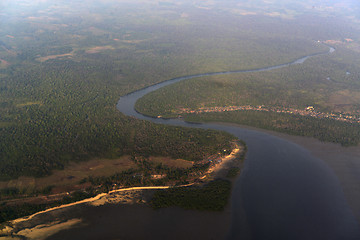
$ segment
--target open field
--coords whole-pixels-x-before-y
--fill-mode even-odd
[[[49,176],[39,178],[29,177],[22,177],[7,181],[0,182],[0,189],[9,188],[28,189],[29,191],[34,190],[40,190],[49,186],[53,186],[52,192],[65,191],[65,189],[78,184],[82,180],[90,176],[97,177],[107,177],[132,168],[137,168],[137,164],[132,161],[130,156],[125,156],[115,159],[95,159],[84,162],[79,162],[77,163],[73,162],[66,166],[64,170],[56,170]],[[149,162],[157,164],[162,164],[165,166],[172,168],[189,168],[193,166],[194,162],[188,161],[181,159],[174,159],[167,157],[149,157]]]
[[[42,57],[36,58],[37,61],[44,62],[48,60],[60,58],[65,57],[69,57],[73,56],[74,53],[64,53],[66,54],[51,55]]]
[[[131,160],[129,156],[125,156],[115,159],[94,159],[89,161],[76,163],[71,163],[62,170],[56,170],[49,176],[40,178],[28,177],[20,177],[20,178],[4,182],[0,182],[0,188],[10,188],[14,187],[20,189],[39,190],[44,188],[48,186],[54,186],[53,192],[57,192],[56,188],[71,188],[71,186],[77,185],[83,179],[90,176],[96,176],[94,177],[105,176],[110,176],[114,174],[131,168],[136,167],[136,164]]]
[[[174,168],[189,168],[193,166],[194,162],[181,159],[173,159],[166,157],[151,157],[150,156],[149,161],[154,163],[157,164],[162,164],[169,167]]]

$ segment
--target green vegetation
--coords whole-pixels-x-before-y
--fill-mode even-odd
[[[87,187],[85,191],[76,191],[61,198],[61,200],[51,200],[46,203],[42,203],[42,198],[40,197],[36,200],[41,202],[39,203],[21,203],[21,201],[8,203],[5,201],[11,197],[15,197],[20,198],[26,196],[38,196],[38,194],[51,194],[53,186],[48,186],[40,191],[36,191],[30,194],[25,192],[15,187],[2,189],[0,191],[0,200],[4,200],[0,204],[0,223],[14,219],[53,207],[77,201],[94,196],[102,192],[107,192],[114,189],[114,187],[147,186],[151,186],[178,185],[187,184],[200,176],[202,176],[209,167],[209,162],[199,164],[195,164],[189,168],[171,168],[161,164],[156,164],[141,156],[133,157],[133,161],[136,163],[138,168],[126,170],[108,177],[90,177],[82,179],[78,184],[83,184],[90,183],[90,187]],[[211,202],[205,203],[204,210],[221,210],[221,204],[225,205],[230,192],[230,185],[216,181],[216,183],[211,183],[202,188],[200,188],[193,193],[205,198],[207,194],[217,193],[223,195],[211,199]],[[195,196],[188,192],[186,198]],[[199,210],[203,207],[198,206]]]
[[[230,14],[225,18],[219,9],[204,10],[190,5],[156,5],[144,3],[140,9],[138,5],[114,3],[89,5],[82,2],[62,3],[62,9],[50,2],[43,2],[31,8],[19,4],[13,12],[4,11],[4,23],[0,30],[0,59],[7,62],[6,67],[0,69],[0,179],[5,180],[23,175],[34,176],[48,176],[53,169],[62,169],[71,161],[83,161],[96,157],[113,158],[128,154],[167,156],[196,161],[221,149],[232,137],[226,134],[209,131],[185,129],[179,127],[161,126],[127,117],[119,113],[115,107],[118,98],[130,92],[174,77],[198,73],[263,67],[290,61],[304,55],[327,50],[324,46],[317,44],[309,36],[320,28],[314,27],[310,33],[307,27],[310,22],[303,22],[301,17],[296,21],[285,22],[281,19],[262,15],[258,15],[255,22],[251,16]],[[328,36],[338,36],[332,29],[339,24],[335,22]],[[331,21],[320,17],[318,21]],[[18,21],[11,21],[15,15]],[[343,30],[350,33],[350,27]]]
[[[197,164],[188,169],[175,169],[148,163],[147,158],[155,156],[167,156],[196,162],[229,147],[229,142],[235,138],[228,134],[215,131],[158,125],[125,116],[116,110],[116,103],[120,96],[156,83],[180,76],[203,73],[245,69],[254,69],[289,62],[302,56],[326,51],[326,47],[315,41],[333,39],[345,43],[347,38],[355,40],[339,47],[332,58],[315,58],[302,65],[267,73],[237,75],[226,77],[221,76],[188,81],[189,86],[175,84],[173,100],[164,89],[141,100],[136,108],[146,113],[157,115],[171,115],[180,107],[214,106],[232,104],[265,104],[303,107],[309,104],[324,110],[338,108],[348,112],[358,108],[359,72],[359,25],[350,22],[358,17],[356,8],[352,8],[345,18],[316,9],[307,9],[307,3],[300,3],[284,9],[283,2],[263,5],[256,1],[245,1],[239,6],[237,2],[219,1],[186,2],[167,4],[150,1],[130,2],[122,1],[95,1],[36,1],[32,6],[23,1],[7,1],[1,3],[0,52],[0,180],[8,180],[23,176],[43,177],[50,174],[55,169],[63,169],[71,162],[85,161],[96,158],[111,159],[126,155],[142,160],[138,164],[140,169],[129,169],[109,177],[87,177],[82,183],[100,184],[102,191],[110,190],[114,183],[126,186],[141,185],[155,185],[170,181],[180,184],[187,181],[187,177],[204,170],[205,165]],[[288,127],[281,123],[281,130],[309,135],[312,131],[323,137],[326,130],[331,134],[323,139],[353,145],[358,139],[358,127],[335,124],[334,130],[329,129],[332,122],[299,119],[294,119],[295,125]],[[213,193],[219,193],[219,197],[195,208],[202,209],[220,209],[226,202],[230,186],[225,181],[217,181],[201,189],[183,190],[187,196],[182,206],[191,207],[189,199],[197,194],[209,197]],[[1,206],[2,220],[29,214],[47,206],[41,205]],[[1,198],[23,197],[40,193],[47,194],[52,191],[51,187],[34,191],[11,188],[1,190]],[[253,116],[249,113],[245,120],[235,114],[228,118],[236,122],[258,120],[262,115]],[[93,195],[95,190],[76,194],[65,201],[72,201]],[[266,119],[287,122],[289,118],[270,115]],[[151,174],[165,174],[165,179],[152,179]],[[258,126],[273,128],[271,124],[259,121]],[[201,120],[201,116],[188,116],[188,119]],[[341,137],[338,132],[349,134],[347,138]],[[311,131],[304,128],[312,123]],[[159,98],[158,93],[164,94],[164,99]],[[344,71],[351,72],[345,78]]]
[[[289,133],[298,135],[315,137],[323,141],[335,142],[344,145],[357,145],[360,141],[360,124],[338,121],[331,119],[280,113],[275,113],[277,109],[288,108],[302,110],[309,106],[313,106],[316,111],[327,113],[346,113],[352,115],[357,119],[360,115],[359,109],[360,95],[360,84],[358,80],[360,76],[360,54],[352,50],[350,44],[342,43],[333,54],[318,56],[306,60],[304,64],[264,72],[244,73],[196,78],[165,87],[149,94],[140,99],[135,106],[138,111],[152,116],[176,117],[181,114],[187,121],[214,121],[231,122]],[[195,110],[205,107],[225,107],[228,106],[262,106],[275,109],[273,112],[245,111],[192,114],[183,113],[184,109]]]
[[[200,121],[219,122],[228,122],[233,123],[282,132],[289,134],[311,137],[314,137],[322,141],[332,142],[341,144],[344,146],[351,146],[359,144],[360,138],[360,124],[356,124],[339,121],[328,119],[319,119],[311,117],[280,113],[252,111],[233,111],[235,112],[213,113],[206,113],[195,115],[190,115],[186,117],[187,120],[196,122]]]
[[[228,172],[226,177],[229,178],[235,178],[240,172],[240,168],[236,167],[232,167]]]
[[[189,187],[173,188],[168,190],[158,191],[155,193],[153,198],[151,202],[152,207],[156,209],[161,208],[173,206],[178,206],[185,209],[200,210],[222,211],[228,202],[229,197],[231,192],[231,182],[227,180],[215,180],[202,187]]]
[[[136,103],[136,110],[152,116],[175,116],[183,108],[197,109],[201,107],[228,106],[261,105],[273,107],[282,107],[304,109],[308,106],[314,106],[317,111],[337,111],[358,113],[360,98],[359,92],[360,84],[358,80],[360,76],[360,54],[344,47],[338,46],[336,51],[329,55],[316,56],[305,61],[305,63],[271,71],[212,76],[191,79],[160,89],[145,96]]]

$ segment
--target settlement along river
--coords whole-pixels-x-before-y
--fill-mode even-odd
[[[117,107],[123,114],[156,123],[188,127],[219,130],[228,132],[245,141],[248,147],[248,151],[244,168],[234,187],[232,195],[232,220],[230,231],[228,235],[229,239],[241,239],[245,235],[253,239],[284,239],[289,240],[302,239],[360,239],[358,223],[346,201],[343,191],[338,179],[330,168],[321,160],[315,157],[306,149],[290,141],[262,132],[240,127],[217,124],[193,124],[177,119],[171,119],[153,118],[142,115],[134,110],[135,102],[146,94],[168,85],[184,80],[197,77],[245,72],[260,72],[285,67],[294,64],[302,64],[307,58],[320,54],[315,54],[297,60],[291,63],[259,69],[201,74],[172,79],[132,93],[120,98]],[[247,220],[245,225],[243,220],[244,216]],[[329,53],[333,52],[334,48],[330,48]]]

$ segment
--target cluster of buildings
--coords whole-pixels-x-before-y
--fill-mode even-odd
[[[345,113],[327,113],[315,111],[314,106],[309,106],[302,110],[293,108],[275,107],[266,107],[262,105],[258,106],[244,105],[246,106],[235,106],[213,107],[202,107],[196,110],[194,110],[187,108],[181,108],[178,114],[187,113],[191,113],[198,114],[200,113],[219,112],[235,111],[246,110],[273,112],[281,113],[294,114],[304,116],[308,116],[318,118],[327,118],[336,120],[341,121],[353,123],[360,123],[360,117],[353,115]]]

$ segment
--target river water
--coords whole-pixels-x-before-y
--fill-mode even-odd
[[[245,141],[248,147],[248,152],[244,168],[234,187],[232,195],[232,218],[230,231],[227,239],[242,239],[246,238],[257,239],[300,239],[360,239],[360,232],[358,223],[346,201],[343,191],[338,179],[331,169],[321,160],[315,157],[306,149],[288,140],[260,131],[233,126],[227,126],[219,124],[196,124],[184,122],[180,119],[171,119],[153,118],[142,115],[134,110],[135,102],[144,95],[167,85],[192,78],[205,76],[246,72],[253,72],[266,71],[284,67],[294,64],[302,64],[307,58],[320,54],[315,54],[297,60],[291,63],[259,69],[211,73],[188,76],[169,80],[132,93],[120,98],[117,107],[119,111],[126,115],[160,124],[175,125],[187,127],[220,130],[228,132]],[[336,49],[330,48],[329,53],[333,52]]]

